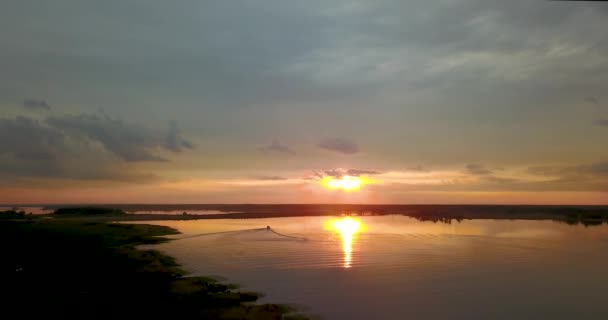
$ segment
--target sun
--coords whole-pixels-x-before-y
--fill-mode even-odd
[[[342,190],[347,192],[351,192],[360,190],[365,184],[371,183],[371,180],[363,177],[345,175],[338,178],[329,176],[326,176],[320,180],[321,185],[328,189],[337,190]]]

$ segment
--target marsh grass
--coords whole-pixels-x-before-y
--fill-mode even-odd
[[[1,261],[1,292],[5,315],[14,314],[22,318],[42,317],[47,318],[145,318],[242,319],[289,319],[288,313],[294,310],[287,306],[271,304],[253,304],[260,296],[255,293],[238,291],[236,286],[205,277],[188,277],[173,258],[158,251],[137,249],[136,245],[161,243],[169,240],[163,236],[179,233],[173,229],[161,226],[139,224],[135,225],[76,221],[39,219],[34,221],[22,220],[0,221],[0,241],[4,248]]]

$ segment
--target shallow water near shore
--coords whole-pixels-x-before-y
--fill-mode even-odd
[[[502,319],[591,319],[608,318],[608,311],[605,307],[605,291],[608,286],[608,225],[588,227],[551,221],[469,220],[448,224],[419,221],[405,216],[370,216],[366,217],[296,217],[267,219],[172,221],[160,221],[151,223],[174,227],[181,232],[172,242],[151,246],[177,258],[184,268],[196,275],[217,275],[241,285],[243,289],[264,293],[263,302],[298,304],[306,313],[328,319],[469,319],[473,318]],[[356,229],[332,228],[328,221],[338,221],[342,219],[353,220],[358,224]]]

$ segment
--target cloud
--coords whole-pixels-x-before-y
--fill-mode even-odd
[[[167,149],[174,152],[180,152],[184,149],[193,149],[194,145],[180,136],[180,133],[176,123],[172,121],[169,124],[169,131],[166,138],[165,147]]]
[[[280,176],[255,176],[252,178],[256,180],[267,181],[279,181],[288,180],[287,178]]]
[[[328,138],[319,142],[318,147],[328,150],[344,154],[354,154],[359,152],[359,148],[355,142],[351,140],[340,138]]]
[[[321,173],[318,173],[317,171],[316,175],[320,177],[328,176],[338,178],[340,178],[346,174],[345,170],[341,169],[332,169],[330,170],[326,170]]]
[[[0,154],[13,154],[17,159],[34,160],[52,160],[65,149],[65,136],[58,130],[44,126],[38,121],[27,117],[19,116],[14,119],[0,119]]]
[[[423,166],[419,165],[414,165],[416,166],[412,166],[406,169],[409,171],[420,171],[418,172],[426,171],[426,170]]]
[[[56,128],[34,119],[22,116],[18,116],[14,118],[0,118],[0,180],[0,184],[17,184],[32,178],[41,179],[51,178],[60,179],[132,182],[147,182],[159,179],[155,174],[142,173],[136,168],[127,165],[115,159],[108,159],[95,148],[90,145],[79,143],[80,138],[71,133]]]
[[[295,153],[291,148],[287,146],[282,144],[281,142],[277,140],[273,140],[270,144],[259,149],[263,152],[268,153],[280,153],[284,154],[295,155]]]
[[[590,164],[585,165],[581,165],[574,167],[574,170],[579,173],[594,176],[608,177],[608,161],[603,161],[605,162],[598,162]]]
[[[23,103],[23,107],[27,109],[34,110],[50,110],[50,105],[44,100],[28,99],[24,99]]]
[[[377,175],[381,173],[379,171],[371,170],[370,170],[350,169],[349,168],[346,172],[346,174],[352,176],[371,175]]]
[[[542,166],[530,167],[527,171],[531,174],[541,176],[552,177],[562,179],[574,179],[587,178],[608,177],[608,161],[593,162],[595,163],[577,165],[575,166]]]
[[[176,153],[186,149],[192,149],[193,145],[179,135],[177,127],[174,123],[170,124],[168,133],[115,119],[109,117],[105,115],[86,114],[74,115],[52,116],[46,119],[47,123],[56,129],[100,143],[105,149],[124,160],[129,162],[146,161],[168,161],[156,153],[157,150],[164,150]]]
[[[593,97],[588,97],[584,98],[584,101],[591,104],[597,105],[599,102],[597,98]]]
[[[493,172],[482,165],[480,164],[467,164],[465,168],[467,172],[474,175],[478,175],[482,176],[487,175],[491,175]]]
[[[595,123],[596,125],[601,126],[608,127],[608,119],[598,119],[600,120],[596,120]]]
[[[608,43],[605,38],[608,10],[603,3],[558,3],[550,1],[461,0],[445,1],[353,0],[288,2],[276,0],[240,1],[241,11],[230,1],[187,1],[178,7],[167,1],[151,0],[144,6],[129,6],[118,3],[50,2],[37,10],[31,1],[13,1],[10,10],[0,10],[0,20],[12,28],[0,28],[3,49],[0,53],[0,106],[48,92],[46,98],[57,110],[56,101],[69,101],[71,111],[80,102],[104,106],[111,114],[137,115],[137,121],[144,124],[150,119],[175,119],[186,128],[200,126],[217,133],[217,148],[225,159],[234,159],[234,150],[261,146],[271,141],[256,142],[257,136],[271,136],[288,128],[292,135],[281,139],[310,139],[311,133],[326,137],[349,131],[353,124],[366,133],[365,142],[379,152],[370,155],[379,166],[401,168],[415,162],[435,169],[460,167],[459,173],[477,181],[483,177],[463,172],[462,154],[474,154],[480,159],[503,159],[504,163],[550,163],[557,158],[574,167],[582,156],[602,154],[604,137],[593,131],[604,129],[591,123],[599,117],[571,107],[577,103],[593,103],[603,97],[608,77]],[[159,129],[126,124],[124,129],[103,121],[102,133],[91,133],[92,129],[67,129],[38,124],[64,137],[54,148],[42,147],[42,157],[60,157],[59,146],[75,139],[86,140],[119,161],[126,158],[130,162],[167,159],[171,153],[189,150],[193,144],[179,138],[179,128]],[[278,142],[262,148],[266,153],[293,154],[293,149]],[[187,170],[215,170],[202,158],[193,158]],[[579,128],[560,130],[578,116],[583,119]],[[11,157],[23,147],[34,160],[36,148],[12,146]],[[328,157],[313,165],[320,168],[336,166]],[[242,161],[221,161],[221,166],[242,166]],[[516,145],[517,160],[505,145]],[[0,107],[0,118],[13,113]],[[497,177],[506,175],[491,167]],[[24,130],[39,132],[40,127]],[[284,166],[303,166],[294,162]],[[164,25],[154,21],[172,21]],[[148,105],[141,111],[142,100]],[[561,144],[547,144],[557,139]]]
[[[487,182],[499,184],[515,183],[519,182],[519,180],[512,178],[507,178],[492,176],[485,176],[484,179],[485,182]]]
[[[313,177],[320,178],[327,176],[336,178],[340,178],[347,175],[352,176],[379,175],[381,172],[373,170],[350,169],[336,168],[332,169],[317,171],[313,171]]]
[[[485,171],[490,171],[483,167],[473,166],[475,172],[479,171],[483,174],[471,174],[470,172],[442,170],[423,172],[409,172],[389,171],[376,177],[386,186],[391,186],[394,190],[411,191],[432,191],[439,192],[443,191],[458,192],[564,192],[605,192],[608,188],[608,161],[601,161],[593,163],[570,166],[550,166],[532,167],[522,170],[522,168],[508,168],[488,175]]]

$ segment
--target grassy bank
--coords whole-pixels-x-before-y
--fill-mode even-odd
[[[184,272],[172,258],[154,250],[141,250],[134,247],[141,244],[153,244],[168,240],[161,236],[178,233],[173,229],[161,226],[147,225],[111,224],[99,222],[69,221],[49,219],[14,219],[0,221],[0,242],[4,248],[0,262],[2,300],[5,314],[12,311],[21,317],[29,318],[36,316],[67,318],[113,317],[160,318],[172,318],[185,317],[203,319],[291,319],[285,314],[290,310],[286,306],[270,304],[259,305],[251,303],[258,299],[258,294],[235,291],[235,287],[202,277],[186,277]]]

